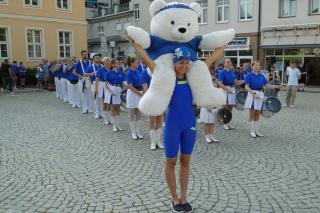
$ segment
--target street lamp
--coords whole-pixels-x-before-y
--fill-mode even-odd
[[[114,51],[115,45],[115,41],[110,41],[109,43],[112,51],[111,56],[111,58],[114,58]]]

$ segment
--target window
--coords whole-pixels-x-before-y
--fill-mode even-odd
[[[239,16],[241,21],[248,20],[252,20],[253,16],[253,0],[240,0],[239,8],[239,12],[240,16]]]
[[[42,30],[34,29],[28,29],[27,32],[27,39],[28,55],[29,59],[41,59],[43,55],[42,50],[43,52],[42,41]]]
[[[310,0],[310,14],[320,14],[320,0]]]
[[[197,0],[197,3],[199,3],[201,7],[202,11],[201,10],[201,15],[198,19],[198,22],[201,24],[207,24],[208,14],[208,10],[207,5],[208,1],[206,0]]]
[[[100,37],[104,36],[104,27],[102,26],[98,26],[98,37]]]
[[[139,20],[140,16],[139,8],[139,4],[134,4],[134,16],[135,20]]]
[[[60,58],[64,58],[71,57],[72,53],[72,34],[71,32],[63,31],[59,31],[59,54]]]
[[[285,17],[296,16],[296,0],[280,0],[280,17]]]
[[[0,27],[0,58],[8,58],[9,56],[9,43],[8,32],[8,28],[4,27]]]
[[[0,0],[0,5],[7,5],[7,0]]]
[[[229,21],[230,11],[230,0],[217,0],[217,22],[220,23],[224,23]]]
[[[70,10],[70,0],[56,0],[56,5],[58,9],[63,10]]]
[[[40,0],[25,0],[25,6],[32,7],[40,7],[41,5],[40,4]]]

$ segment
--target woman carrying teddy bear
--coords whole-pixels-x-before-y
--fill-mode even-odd
[[[196,120],[192,110],[192,103],[193,99],[191,90],[186,78],[186,74],[189,68],[190,60],[190,52],[184,47],[180,47],[175,50],[173,59],[176,78],[176,84],[168,109],[165,121],[164,138],[164,147],[166,159],[165,168],[165,176],[172,198],[171,206],[172,205],[173,212],[192,212],[192,207],[187,198],[188,183],[190,167],[190,160],[196,139]],[[138,44],[135,44],[131,37],[128,36],[129,41],[136,52],[144,61],[152,73],[154,72],[156,64]],[[176,188],[176,183],[175,168],[179,151],[180,146],[180,154],[179,158],[180,162],[180,185],[181,191],[179,197]],[[224,50],[224,48],[219,48],[204,62],[209,66],[220,57]]]

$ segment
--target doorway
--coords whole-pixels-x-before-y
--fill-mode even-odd
[[[308,85],[316,86],[320,86],[320,57],[305,57],[304,60],[305,71],[306,73],[304,77],[302,74],[302,78],[303,80],[305,76],[305,84]]]

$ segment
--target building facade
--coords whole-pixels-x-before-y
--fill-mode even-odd
[[[303,73],[302,78],[303,82],[308,85],[320,85],[320,0],[262,0],[261,27],[261,47],[265,55],[264,59],[267,67],[274,66],[279,73],[281,80],[281,82],[286,83],[285,71],[291,60],[296,60],[304,63],[302,70]]]
[[[226,47],[224,57],[229,57],[235,66],[247,66],[254,60],[260,60],[264,69],[268,69],[271,66],[275,66],[281,78],[282,83],[286,84],[285,69],[290,60],[299,60],[306,63],[302,70],[305,74],[305,83],[309,85],[320,85],[320,48],[320,0],[203,0],[178,0],[182,2],[190,3],[194,1],[198,2],[202,8],[202,14],[199,20],[200,29],[199,34],[205,34],[210,32],[232,28],[236,29],[236,36],[232,42]],[[88,19],[89,29],[88,33],[89,43],[89,50],[103,53],[110,56],[125,56],[134,54],[125,37],[124,32],[125,27],[129,25],[133,25],[141,27],[149,32],[149,26],[150,18],[148,9],[152,0],[139,1],[137,0],[97,0],[109,5],[107,8],[97,8],[103,15]],[[206,58],[212,50],[204,50],[198,53],[200,59]],[[124,12],[114,7],[127,8]],[[167,0],[168,3],[176,0]],[[127,7],[121,6],[125,4],[129,5]]]
[[[53,60],[54,59],[61,59],[74,56],[80,57],[80,51],[87,48],[87,38],[84,1],[68,0],[0,0],[0,60],[8,59],[13,60],[22,61],[27,65],[33,65],[38,63],[43,59]]]

